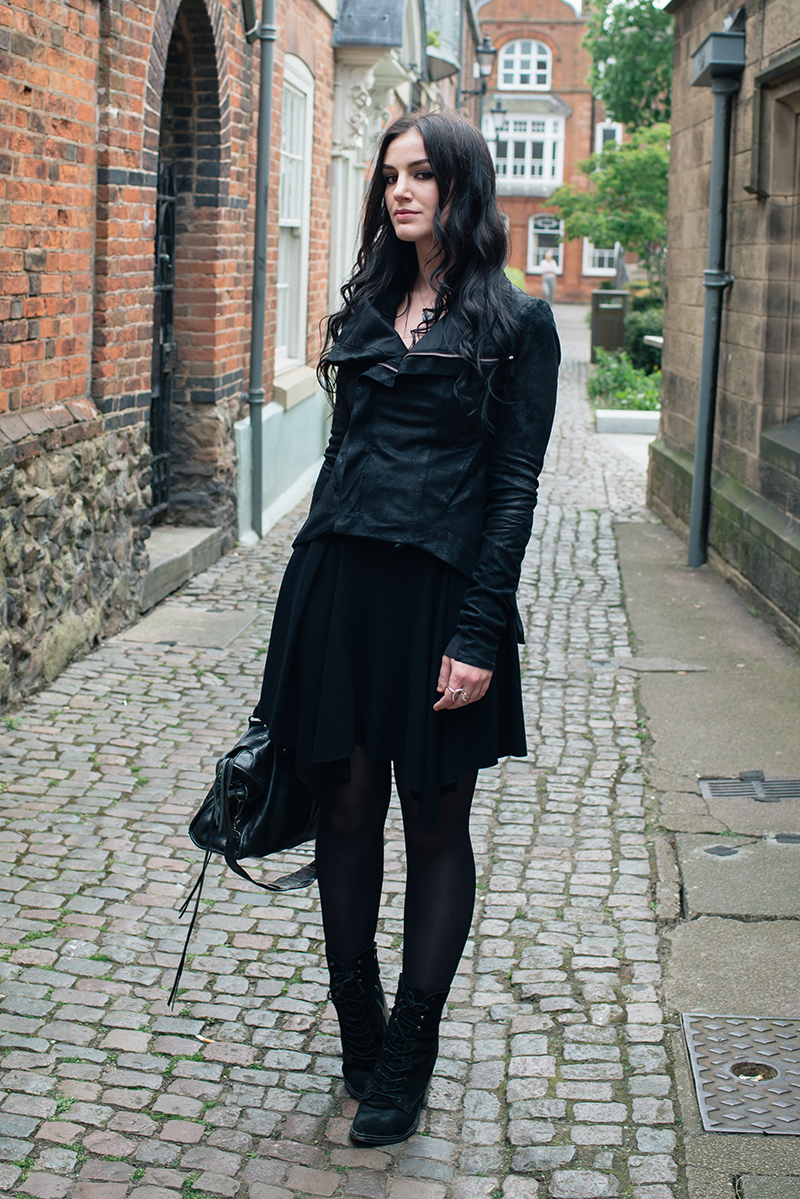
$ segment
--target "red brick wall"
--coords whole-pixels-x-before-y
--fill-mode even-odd
[[[0,151],[0,267],[4,277],[0,316],[5,323],[0,348],[0,410],[92,397],[110,430],[145,420],[150,405],[156,181],[165,69],[180,0],[62,0],[22,0],[0,7],[0,100],[3,118]],[[240,0],[192,0],[206,22],[215,57],[219,144],[216,191],[193,195],[179,213],[176,295],[176,405],[191,404],[196,412],[182,422],[188,427],[219,423],[216,413],[198,414],[203,401],[226,402],[225,437],[247,384],[259,58],[259,45],[244,42]],[[330,158],[333,81],[331,20],[313,0],[285,0],[277,7],[270,212],[277,213],[283,55],[298,54],[315,76],[314,153],[307,351],[313,356],[326,306],[329,215],[326,169]],[[277,256],[277,227],[270,225],[268,246],[267,387],[269,396]],[[188,445],[202,475],[217,451],[201,428],[198,442]]]
[[[97,102],[98,6],[95,0],[27,0],[23,3],[0,5],[0,293],[0,412],[85,397],[89,394]]]

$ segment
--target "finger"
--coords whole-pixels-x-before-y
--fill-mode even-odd
[[[452,667],[452,659],[445,655],[443,655],[437,683],[437,690],[440,694],[444,693],[446,685],[448,684]]]

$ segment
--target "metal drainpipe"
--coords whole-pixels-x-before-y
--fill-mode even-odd
[[[252,523],[255,534],[260,538],[262,534],[262,411],[265,400],[263,380],[266,291],[266,265],[271,132],[274,43],[276,39],[276,0],[264,0],[261,24],[258,31],[260,46],[259,107],[258,112],[255,225],[249,382],[248,399],[250,413],[252,472]]]
[[[714,116],[709,205],[709,228],[707,268],[703,273],[703,284],[706,289],[702,353],[691,501],[688,567],[700,567],[706,562],[710,508],[711,477],[723,292],[733,281],[733,276],[725,271],[725,248],[732,102],[741,85],[740,77],[722,76],[713,79],[711,85],[714,98]]]

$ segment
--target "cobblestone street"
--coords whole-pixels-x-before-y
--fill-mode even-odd
[[[355,1107],[341,1084],[335,1020],[327,989],[317,892],[259,893],[213,863],[175,1011],[165,1004],[186,931],[176,911],[202,860],[184,832],[209,783],[215,760],[239,734],[258,691],[276,590],[300,514],[293,511],[258,545],[223,558],[163,605],[175,619],[175,640],[147,643],[119,636],[74,666],[12,716],[2,734],[3,960],[0,1191],[40,1199],[291,1199],[300,1195],[380,1199],[678,1199],[684,1194],[663,1017],[651,854],[643,803],[642,746],[632,675],[613,660],[631,652],[611,522],[646,520],[643,470],[594,434],[583,393],[586,365],[568,362],[562,376],[559,413],[520,587],[530,757],[481,774],[473,820],[479,887],[473,931],[448,1004],[438,1064],[419,1136],[385,1151],[350,1146],[347,1132]],[[395,993],[402,926],[402,829],[395,805],[387,829],[387,870],[379,942],[387,993]],[[255,621],[225,649],[191,646],[179,617],[199,609],[253,613]],[[306,848],[268,866],[279,874],[310,860]]]

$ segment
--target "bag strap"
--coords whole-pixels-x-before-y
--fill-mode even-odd
[[[234,762],[230,757],[226,756],[217,761],[213,789],[213,803],[214,825],[223,832],[225,839],[224,857],[227,867],[237,875],[253,885],[268,892],[277,892],[304,888],[314,882],[317,876],[315,862],[270,883],[263,883],[252,878],[236,859],[232,824],[230,818],[230,794],[233,777]],[[179,911],[179,919],[184,916],[193,898],[195,902],[182,953],[168,1000],[168,1006],[173,1008],[177,995],[178,987],[184,968],[191,938],[197,920],[207,868],[211,857],[211,849],[206,849],[204,859],[199,876]]]
[[[200,874],[193,887],[179,911],[179,919],[184,916],[193,897],[196,896],[194,907],[181,956],[168,1000],[168,1007],[173,1007],[176,999],[179,984],[184,968],[190,941],[198,915],[206,872],[211,856],[211,849],[206,849]]]

